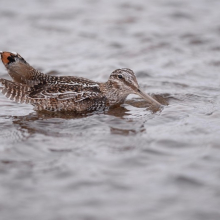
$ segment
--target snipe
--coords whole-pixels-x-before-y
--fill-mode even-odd
[[[1,91],[6,97],[19,103],[31,103],[35,108],[35,110],[62,111],[68,111],[81,112],[98,110],[122,104],[129,94],[137,94],[156,107],[160,107],[160,103],[140,90],[136,77],[133,71],[129,69],[118,69],[112,72],[107,82],[105,83],[99,83],[85,78],[69,76],[53,76],[41,73],[28,64],[19,54],[12,52],[0,52],[2,61],[13,81],[11,81],[4,79],[0,79],[0,83],[2,84]]]

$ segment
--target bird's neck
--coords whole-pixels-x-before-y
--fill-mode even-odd
[[[122,89],[120,85],[113,81],[109,80],[105,83],[101,83],[100,87],[102,92],[106,97],[110,106],[119,105],[123,103],[129,94],[125,93]]]

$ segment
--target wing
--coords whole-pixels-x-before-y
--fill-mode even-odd
[[[95,110],[101,109],[106,106],[106,98],[101,92],[98,84],[94,82],[89,83],[88,81],[82,78],[79,78],[81,84],[77,84],[75,80],[71,83],[69,80],[69,84],[61,84],[63,83],[55,84],[47,84],[34,86],[31,91],[29,95],[30,101],[35,106],[37,110],[63,111],[75,111],[79,112]],[[85,80],[85,84],[82,84],[82,80]]]
[[[30,91],[30,87],[27,86],[19,83],[14,82],[4,79],[0,79],[0,83],[3,85],[0,88],[0,90],[3,94],[4,95],[11,100],[12,100],[18,103],[29,103],[28,95]]]

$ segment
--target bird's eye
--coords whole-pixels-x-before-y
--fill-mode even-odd
[[[122,75],[118,75],[118,78],[121,79],[123,78]]]

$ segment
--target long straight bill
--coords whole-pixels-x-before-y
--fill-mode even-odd
[[[163,106],[157,101],[153,98],[147,94],[146,94],[139,89],[137,91],[137,95],[139,95],[140,96],[148,102],[158,107],[159,107]]]

